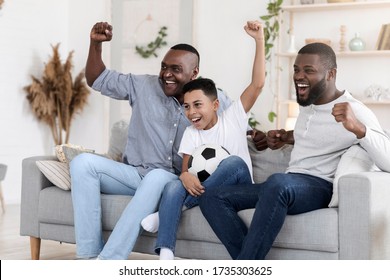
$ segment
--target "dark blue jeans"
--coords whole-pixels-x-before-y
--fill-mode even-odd
[[[218,187],[206,192],[200,197],[199,204],[203,214],[218,237],[225,246],[233,259],[264,259],[269,251],[285,220],[286,214],[293,215],[327,207],[331,199],[332,193],[332,183],[317,177],[295,173],[278,173],[270,176],[267,181],[261,184],[252,184]],[[256,208],[249,229],[237,214],[240,210]]]
[[[180,180],[175,180],[168,183],[165,187],[161,200],[159,210],[159,218],[160,222],[158,232],[155,250],[157,254],[162,247],[171,249],[173,252],[175,249],[176,239],[176,235],[182,211],[183,204],[190,208],[198,205],[198,198],[190,196],[182,184]],[[202,184],[205,188],[205,193],[216,187],[223,189],[224,186],[236,184],[251,184],[252,181],[249,170],[245,162],[239,156],[230,156],[221,162],[215,172],[206,180]],[[203,193],[200,197],[204,195]]]

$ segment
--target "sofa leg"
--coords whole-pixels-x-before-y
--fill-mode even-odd
[[[34,260],[39,260],[40,258],[40,253],[41,239],[39,238],[34,237],[30,237],[30,241],[31,259]]]

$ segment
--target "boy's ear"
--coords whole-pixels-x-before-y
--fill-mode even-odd
[[[214,109],[215,113],[218,109],[220,104],[219,103],[219,99],[217,99],[213,101]]]

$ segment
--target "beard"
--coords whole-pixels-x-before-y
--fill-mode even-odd
[[[299,97],[299,96],[297,92],[296,95],[297,103],[302,106],[308,106],[314,103],[322,94],[325,91],[326,87],[326,83],[325,76],[324,78],[312,87],[309,92],[307,99],[305,100]]]

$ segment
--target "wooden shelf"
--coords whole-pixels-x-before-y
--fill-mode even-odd
[[[350,51],[340,52],[336,52],[336,55],[340,57],[381,57],[390,56],[390,50],[369,50],[367,51]]]
[[[305,13],[309,14],[309,19],[313,21],[326,22],[330,29],[335,30],[341,26],[359,19],[364,22],[372,20],[375,20],[375,25],[381,25],[389,20],[386,11],[390,11],[390,0],[382,0],[352,2],[332,3],[310,4],[297,4],[297,0],[292,1],[284,1],[292,4],[281,6],[283,12],[280,16],[281,27],[281,36],[278,37],[278,48],[275,52],[276,60],[276,69],[283,69],[285,66],[291,68],[298,53],[289,53],[285,48],[287,36],[283,32],[290,31],[295,35],[295,39],[304,39],[305,34],[310,27],[298,25],[300,29],[298,33],[294,28],[294,22],[302,23],[302,19],[306,19]],[[285,79],[292,81],[293,76],[292,72],[284,73],[277,71],[277,76],[275,90],[277,98],[277,126],[281,128],[289,114],[285,110],[287,106],[296,103],[295,96],[295,90],[291,82],[285,84]],[[376,50],[374,45],[369,49],[362,51],[350,51],[346,42],[346,51],[342,52],[336,52],[337,59],[341,66],[344,62],[351,67],[356,60],[356,64],[369,62],[373,67],[378,62],[387,62],[390,58],[390,50]],[[390,97],[377,100],[364,97],[363,90],[367,87],[363,81],[359,80],[359,85],[352,86],[354,93],[360,92],[360,95],[353,95],[359,100],[373,109],[377,109],[381,112],[388,109],[390,102]],[[333,24],[331,18],[332,16],[338,17],[337,24]],[[367,84],[374,78],[370,75],[364,79],[368,79]],[[380,17],[376,18],[376,11],[380,11]],[[362,75],[356,75],[357,80]],[[348,83],[343,86],[349,88]],[[348,15],[352,16],[351,20]],[[352,79],[349,83],[353,83]]]
[[[350,51],[340,52],[336,52],[336,56],[339,57],[385,57],[390,56],[390,50],[369,50],[367,51]],[[291,58],[296,56],[298,54],[294,53],[277,53],[276,56]]]
[[[282,6],[282,11],[294,12],[298,12],[321,11],[338,10],[347,9],[352,9],[375,8],[386,8],[390,7],[390,1],[375,1],[371,2],[354,2],[332,3],[312,4],[292,5],[288,5]]]
[[[375,101],[377,100],[369,99],[357,99],[359,100],[363,103],[367,105],[390,105],[390,99],[386,99]]]

